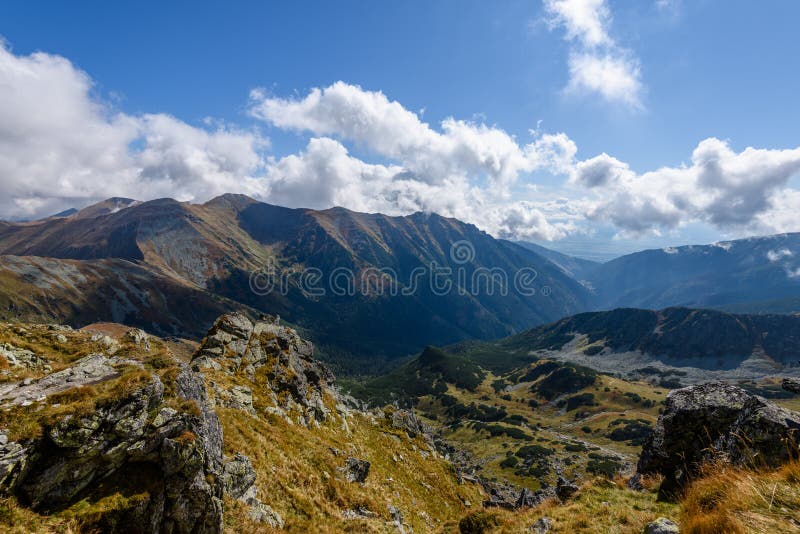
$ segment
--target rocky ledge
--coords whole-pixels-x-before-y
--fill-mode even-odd
[[[56,512],[83,499],[95,503],[116,494],[135,497],[97,517],[96,524],[85,526],[102,531],[198,533],[222,532],[224,495],[248,504],[251,519],[279,528],[283,519],[256,498],[256,474],[247,456],[239,454],[227,459],[222,452],[222,427],[207,392],[204,375],[174,359],[159,362],[157,368],[141,363],[148,358],[125,358],[93,353],[74,362],[69,368],[34,379],[3,383],[0,387],[0,407],[3,413],[3,425],[0,429],[0,495],[14,495],[20,503],[40,513]],[[150,351],[137,331],[129,336],[137,350]]]

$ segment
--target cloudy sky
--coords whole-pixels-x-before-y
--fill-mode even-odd
[[[585,256],[604,257],[645,247],[708,242],[742,236],[800,230],[800,105],[800,44],[795,36],[800,4],[785,1],[577,0],[440,1],[434,2],[298,2],[279,6],[237,1],[235,9],[220,3],[87,3],[81,7],[35,2],[3,2],[0,12],[0,219],[31,219],[117,195],[146,200],[164,196],[198,203],[225,192],[242,192],[265,201],[295,207],[325,208],[338,205],[361,211],[405,214],[421,210],[459,217],[499,237],[531,240]]]

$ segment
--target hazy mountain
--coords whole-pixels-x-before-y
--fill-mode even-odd
[[[603,264],[589,274],[589,279],[597,293],[597,306],[607,309],[624,306],[656,309],[669,306],[720,307],[724,305],[800,297],[800,233],[793,233],[731,241],[702,246],[686,246],[644,251],[624,256]],[[736,310],[748,310],[745,305]]]
[[[467,338],[492,339],[586,309],[591,296],[585,288],[541,255],[513,243],[495,239],[470,224],[432,214],[418,213],[404,217],[357,213],[340,208],[326,210],[290,209],[261,203],[242,195],[224,195],[199,206],[168,199],[139,203],[126,199],[110,199],[65,218],[0,225],[0,254],[82,260],[115,259],[126,260],[157,276],[272,313],[276,313],[311,330],[332,360],[379,363],[381,359],[413,353],[429,343],[444,344]],[[496,269],[508,276],[508,294],[487,291],[485,277],[473,288],[473,275],[482,268]],[[250,289],[251,273],[262,271],[266,265],[274,268],[276,289],[263,296]],[[534,269],[536,295],[526,296],[513,288],[513,277],[522,269]],[[452,289],[443,294],[430,284],[432,266],[452,269]],[[354,290],[335,295],[330,286],[330,276],[335,268],[343,269]],[[319,295],[303,286],[299,272],[309,268],[319,269],[316,288],[326,291]],[[387,280],[397,281],[400,294],[392,296]],[[450,251],[457,242],[465,257],[454,257]],[[382,279],[376,268],[392,270]],[[96,284],[103,285],[105,277],[95,277]],[[286,277],[285,292],[278,282]],[[130,283],[140,288],[141,279]]]
[[[577,280],[585,280],[601,263],[599,262],[568,255],[542,246],[535,243],[520,241],[519,245],[540,255],[546,258],[559,267],[566,274]]]

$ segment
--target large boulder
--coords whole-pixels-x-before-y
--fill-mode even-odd
[[[686,482],[698,473],[703,463],[713,458],[719,458],[742,465],[774,466],[786,461],[794,449],[793,445],[800,436],[800,414],[783,409],[742,389],[720,381],[674,390],[668,395],[654,430],[644,446],[637,467],[637,474],[659,474],[665,476],[660,491],[660,498],[674,498]]]
[[[780,465],[797,456],[797,445],[800,438],[800,413],[785,409],[757,396],[753,396],[745,405],[730,430],[717,441],[716,448],[724,453],[730,461],[741,465],[774,467]]]

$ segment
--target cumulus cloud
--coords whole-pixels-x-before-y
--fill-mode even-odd
[[[612,102],[620,102],[628,105],[633,108],[641,108],[640,96],[642,89],[640,78],[640,68],[637,60],[621,54],[572,53],[569,59],[569,69],[570,77],[566,92],[583,93],[587,92],[598,94],[606,100]]]
[[[125,114],[97,98],[91,78],[63,57],[42,53],[19,57],[0,45],[0,216],[7,218],[34,218],[116,195],[145,200],[167,196],[186,201],[202,201],[226,192],[244,193],[265,201],[295,207],[326,208],[339,205],[355,210],[400,215],[418,211],[435,212],[470,222],[500,238],[551,240],[589,231],[593,221],[609,222],[623,233],[655,233],[695,222],[711,224],[726,231],[748,229],[762,233],[799,230],[800,191],[789,186],[789,179],[800,172],[800,148],[783,150],[749,148],[736,153],[727,142],[712,138],[700,142],[692,154],[690,164],[638,173],[623,161],[605,153],[578,161],[578,147],[565,133],[535,134],[524,143],[497,126],[451,118],[433,126],[383,93],[340,82],[289,99],[254,91],[250,96],[249,113],[275,128],[299,132],[308,137],[304,149],[290,155],[268,155],[269,143],[256,131],[223,124],[191,125],[167,114]],[[549,189],[535,182],[540,175],[563,184]],[[575,31],[592,32],[592,21],[576,24]],[[356,146],[373,163],[352,155],[351,147]],[[597,35],[577,40],[604,43]],[[607,24],[607,14],[597,19]]]
[[[523,146],[505,131],[493,126],[449,118],[440,123],[440,130],[436,130],[397,102],[389,100],[382,92],[370,91],[339,81],[323,89],[314,88],[304,98],[286,99],[269,96],[259,89],[251,93],[251,114],[279,128],[310,132],[319,136],[333,136],[366,147],[378,155],[401,163],[404,169],[417,180],[432,184],[440,184],[453,177],[466,175],[487,177],[496,187],[506,187],[516,181],[520,174],[544,168],[562,170],[568,166],[577,151],[574,143],[564,134],[544,135]]]
[[[545,0],[544,6],[551,16],[549,22],[552,27],[561,25],[565,28],[567,39],[578,41],[588,47],[614,44],[608,34],[607,29],[611,19],[610,12],[605,0]]]
[[[93,83],[90,77],[63,57],[42,53],[16,57],[4,44],[0,44],[0,211],[4,217],[24,218],[47,215],[67,207],[112,196],[146,197],[171,196],[186,200],[203,198],[235,188],[252,193],[260,191],[258,181],[251,177],[261,166],[260,149],[266,142],[258,135],[221,126],[211,131],[190,126],[170,116],[161,114],[134,116],[118,112],[92,96]]]
[[[304,203],[313,207],[343,205],[357,210],[399,214],[421,211],[435,212],[469,221],[500,237],[519,238],[558,239],[578,230],[575,220],[583,217],[577,213],[550,217],[543,211],[544,203],[513,199],[523,177],[535,171],[566,175],[571,172],[577,150],[576,144],[563,133],[538,135],[527,144],[520,144],[513,136],[494,126],[449,118],[434,128],[396,101],[390,101],[384,94],[337,81],[329,87],[313,89],[305,96],[288,99],[271,96],[258,89],[251,94],[251,114],[278,128],[310,133],[313,137],[304,151],[274,161],[267,172],[270,200],[289,205]],[[389,164],[368,164],[348,154],[345,141],[360,146]]]
[[[722,229],[760,228],[775,231],[796,230],[798,225],[796,215],[800,202],[795,190],[785,188],[789,179],[800,171],[800,148],[782,150],[749,148],[737,153],[724,141],[710,137],[699,143],[693,152],[690,165],[666,167],[639,175],[631,171],[627,165],[605,154],[576,164],[571,180],[596,192],[596,199],[588,214],[591,218],[610,221],[623,230],[633,233],[642,233],[674,228],[689,222],[705,222]]]
[[[565,39],[572,44],[568,60],[569,81],[565,91],[572,94],[596,94],[609,102],[621,103],[633,109],[642,109],[641,94],[643,90],[639,61],[632,52],[619,46],[609,33],[612,17],[606,0],[544,0],[544,6],[549,18],[547,20],[551,28],[564,28]]]

